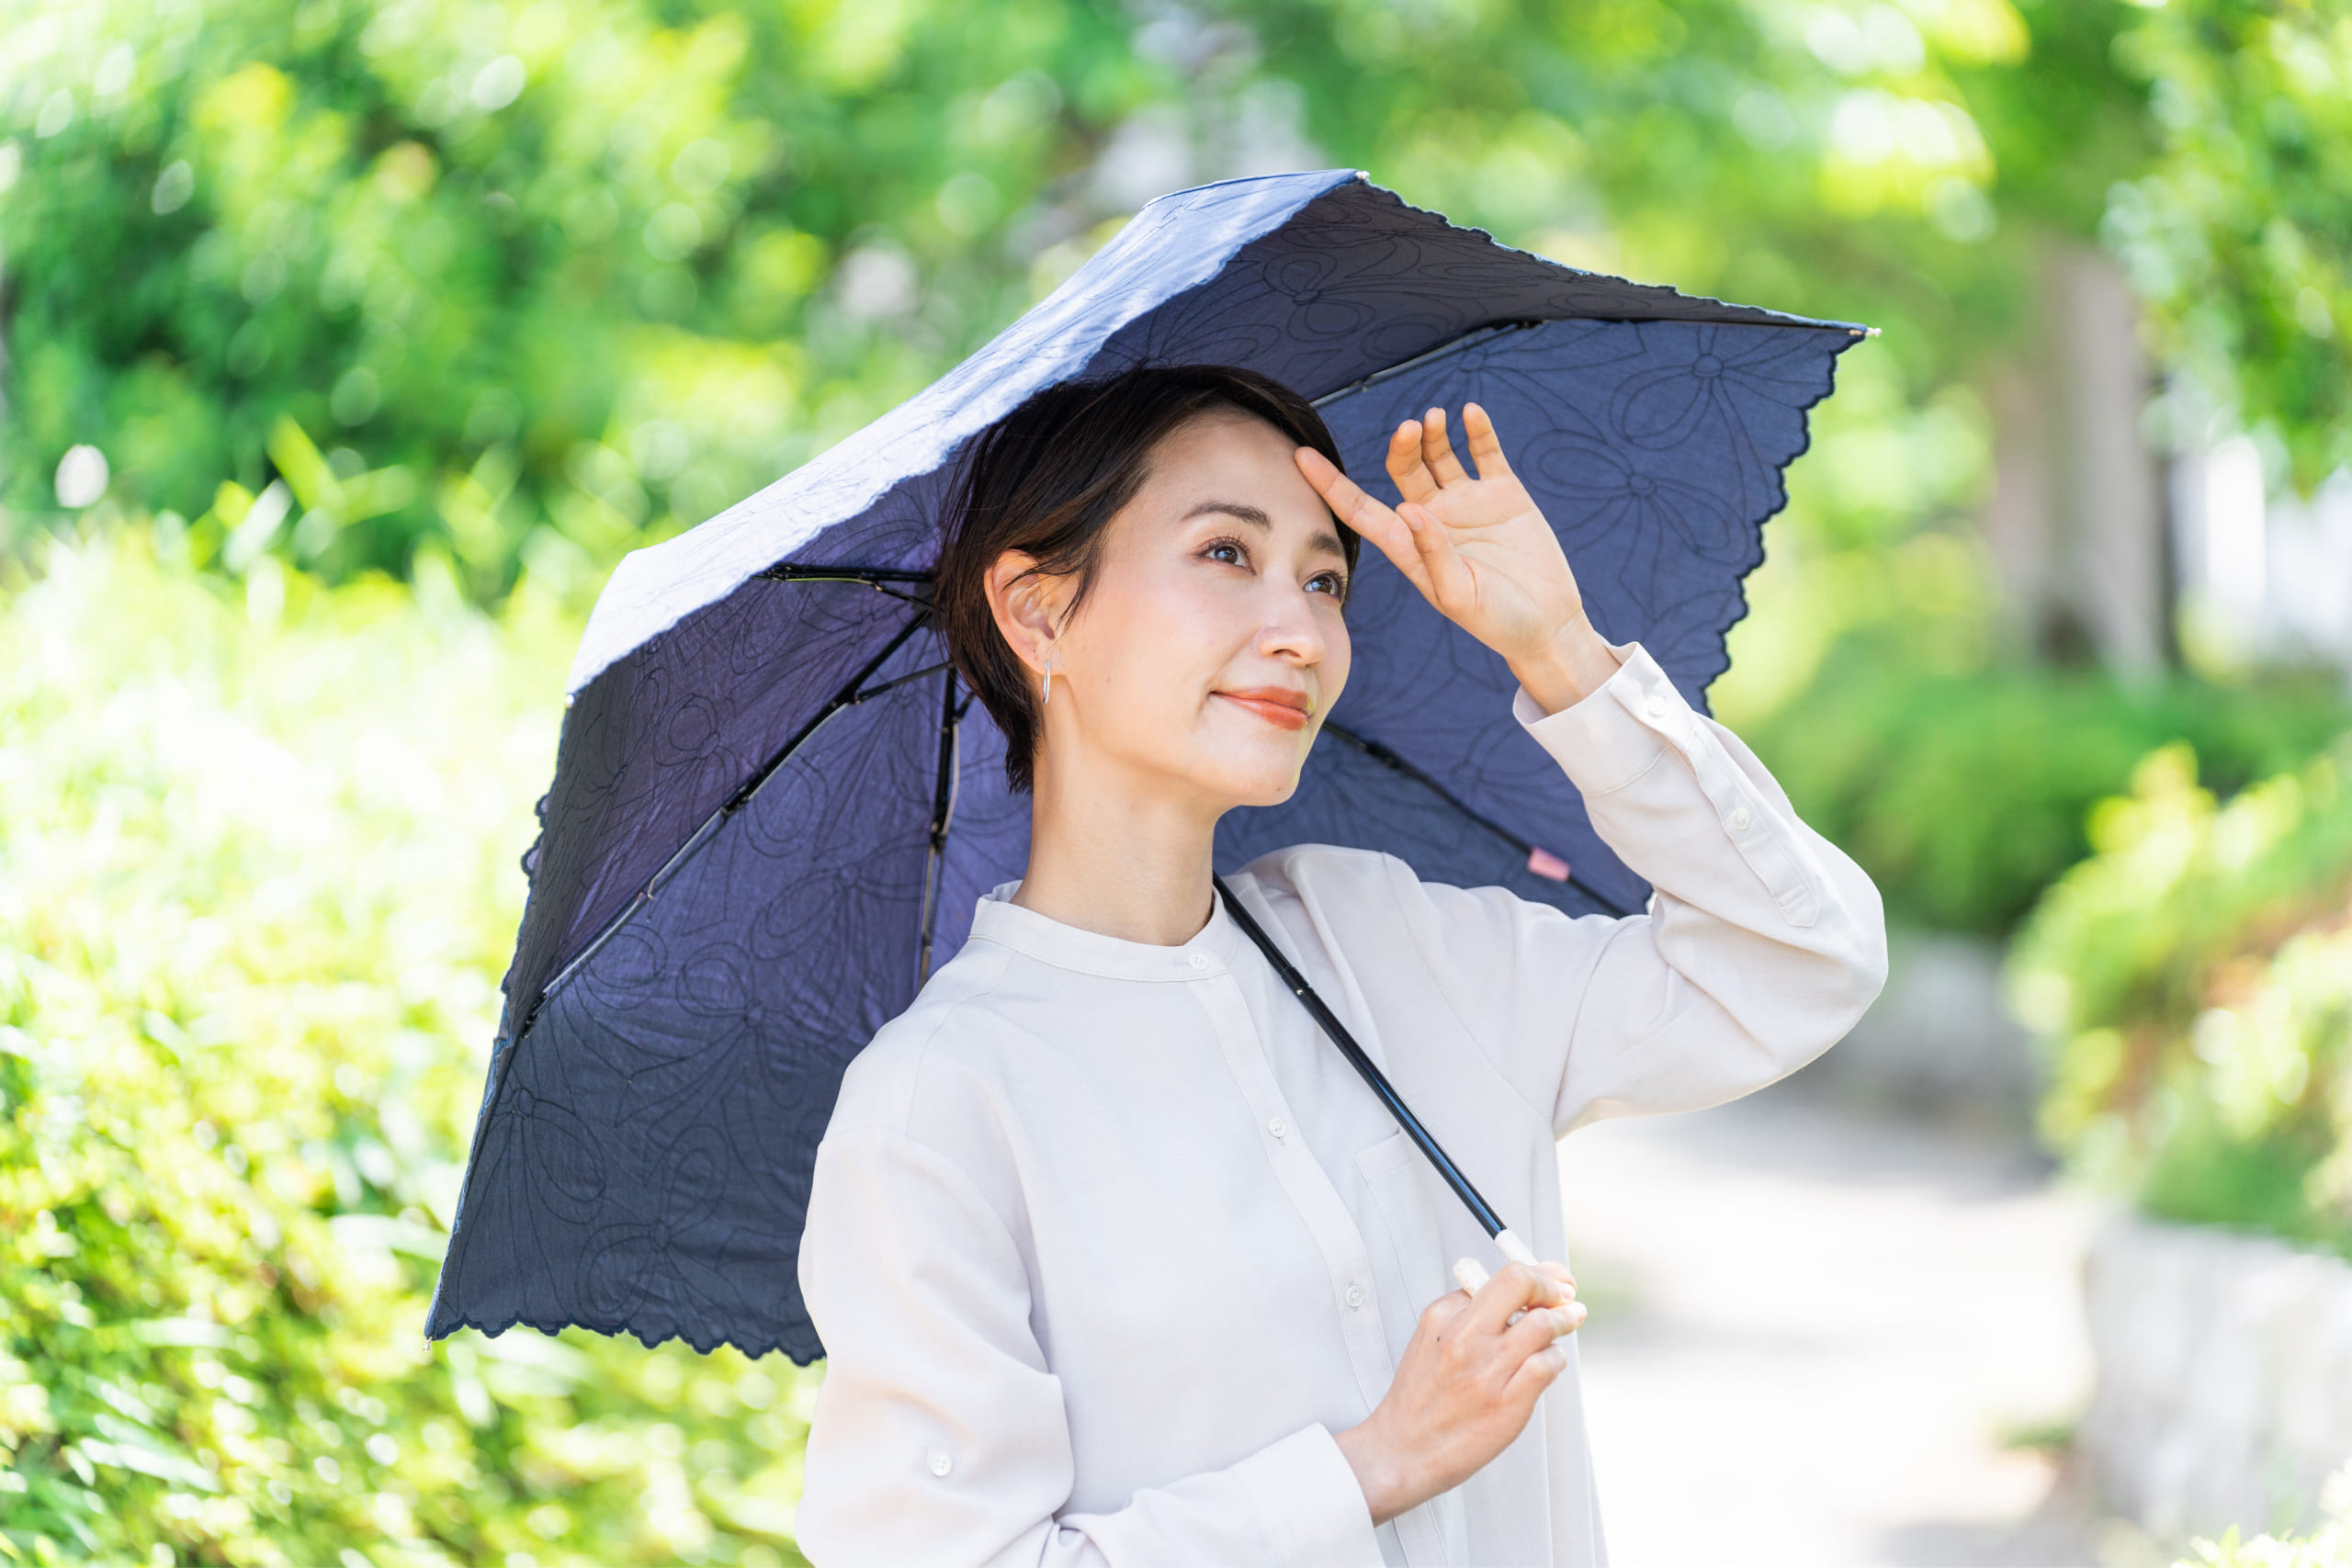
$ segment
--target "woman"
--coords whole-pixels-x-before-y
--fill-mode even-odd
[[[1177,367],[1043,391],[994,427],[967,459],[936,588],[940,619],[959,670],[1006,734],[1012,782],[1035,793],[1027,871],[979,901],[968,943],[852,1065],[818,1156],[798,1273],[830,1359],[808,1440],[799,1542],[815,1562],[1589,1563],[1605,1560],[1569,1348],[1582,1313],[1565,1266],[1504,1267],[1475,1295],[1444,1289],[1449,1260],[1492,1249],[1213,895],[1212,834],[1227,809],[1285,799],[1350,669],[1346,589],[1363,536],[1519,678],[1516,716],[1583,793],[1597,831],[1657,892],[1645,914],[1574,919],[1504,891],[1425,885],[1393,856],[1310,844],[1261,858],[1227,881],[1492,1202],[1548,1258],[1564,1254],[1555,1140],[1595,1117],[1712,1105],[1775,1080],[1826,1048],[1860,1016],[1884,979],[1881,901],[1864,873],[1804,825],[1744,743],[1690,710],[1639,643],[1606,644],[1591,626],[1564,554],[1475,403],[1462,411],[1475,476],[1455,458],[1442,409],[1398,427],[1386,457],[1404,502],[1392,512],[1345,478],[1320,417],[1285,388],[1238,369]]]

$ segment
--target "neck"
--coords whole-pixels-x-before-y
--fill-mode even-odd
[[[1214,835],[1216,818],[1195,799],[1182,799],[1145,787],[1112,769],[1069,758],[1057,767],[1050,750],[1039,761],[1035,784],[1032,837],[1026,872],[1012,902],[1069,926],[1122,940],[1157,945],[1178,946],[1198,934],[1212,915]]]

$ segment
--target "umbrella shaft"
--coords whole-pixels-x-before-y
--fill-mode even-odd
[[[1512,1233],[1415,1115],[1385,1077],[1303,976],[1280,951],[1221,876],[1214,884],[1230,916],[1264,955],[1276,973],[1398,1122],[1453,1192],[1511,1261],[1533,1262],[1532,1251]]]

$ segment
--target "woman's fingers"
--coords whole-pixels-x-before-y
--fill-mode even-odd
[[[1361,489],[1322,454],[1310,446],[1297,447],[1294,457],[1304,477],[1325,501],[1339,520],[1373,543],[1417,584],[1426,583],[1415,534],[1396,513]]]
[[[1557,1281],[1516,1262],[1499,1269],[1476,1295],[1466,1313],[1478,1331],[1491,1334],[1503,1332],[1512,1313],[1524,1309],[1549,1308],[1562,1304],[1568,1299]]]
[[[1556,1343],[1534,1352],[1524,1359],[1504,1385],[1501,1398],[1514,1406],[1531,1408],[1539,1395],[1559,1376],[1567,1364],[1570,1352],[1566,1345]]]
[[[1570,1302],[1561,1305],[1531,1308],[1503,1331],[1504,1359],[1512,1361],[1531,1355],[1581,1327],[1589,1310],[1580,1303]]]
[[[1492,421],[1481,406],[1474,402],[1464,405],[1463,421],[1471,457],[1476,467],[1479,479],[1493,479],[1511,477],[1511,472]]]
[[[1467,481],[1469,477],[1453,452],[1448,434],[1446,411],[1442,407],[1431,407],[1421,422],[1421,459],[1441,488]]]
[[[1386,469],[1398,487],[1402,500],[1421,502],[1436,493],[1439,486],[1425,462],[1423,428],[1419,421],[1404,421],[1392,434],[1385,458]]]
[[[1420,571],[1408,573],[1442,611],[1453,616],[1476,601],[1476,585],[1470,568],[1455,548],[1446,525],[1424,506],[1408,501],[1396,515],[1406,524]]]

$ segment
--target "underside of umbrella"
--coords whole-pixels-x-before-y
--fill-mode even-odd
[[[1317,400],[1358,481],[1393,502],[1380,457],[1401,417],[1477,400],[1493,414],[1516,468],[1558,529],[1597,626],[1611,641],[1640,640],[1696,705],[1724,665],[1724,643],[1814,403],[1829,392],[1834,358],[1863,332],[1576,272],[1452,226],[1344,171],[1229,182],[1154,202],[1062,289],[925,393],[739,507],[624,562],[596,606],[578,660],[490,1077],[428,1334],[526,1324],[821,1356],[795,1276],[811,1163],[847,1063],[965,938],[975,899],[1023,867],[1029,809],[1005,788],[1002,737],[950,671],[928,609],[942,500],[964,444],[1041,386],[1148,363],[1227,363],[1261,370]],[[1365,551],[1347,609],[1355,666],[1290,803],[1231,815],[1218,833],[1219,869],[1303,840],[1395,852],[1430,881],[1502,886],[1578,914],[1638,910],[1649,891],[1593,834],[1575,791],[1509,715],[1512,682],[1498,659],[1440,619],[1376,551]]]

